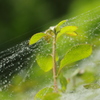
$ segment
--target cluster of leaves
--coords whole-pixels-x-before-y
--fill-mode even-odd
[[[61,84],[61,90],[64,91],[66,90],[67,85],[67,81],[66,79],[61,72],[62,68],[66,67],[67,65],[80,60],[86,58],[91,55],[92,49],[91,45],[87,44],[80,44],[75,46],[71,48],[70,49],[70,50],[66,52],[66,53],[62,59],[59,59],[59,57],[56,51],[56,62],[60,60],[59,68],[57,70],[57,77],[59,80]],[[62,28],[61,25],[65,23],[67,21],[65,20],[64,20],[62,21],[55,26],[54,27],[50,27],[49,29],[44,32],[38,33],[32,36],[29,42],[29,45],[31,45],[37,42],[41,39],[43,38],[48,42],[52,41],[52,39],[55,35],[56,39],[56,44],[58,39],[61,35],[65,34],[71,36],[77,36],[76,29],[77,31],[77,27],[75,26],[66,26]],[[46,72],[51,71],[49,70],[53,69],[53,59],[52,54],[50,55],[45,55],[44,57],[44,54],[38,54],[36,58],[37,59],[37,63],[40,67],[40,68]],[[52,94],[53,90],[50,88],[45,88],[41,90],[36,94],[35,99],[35,100],[39,99],[37,100],[49,100],[47,99],[43,99],[48,97],[52,96],[50,95],[56,95],[56,98],[60,96],[59,95],[58,93],[54,94],[54,93]],[[50,99],[52,100],[56,100],[56,99],[52,98],[54,99]],[[42,95],[45,94],[45,96]],[[58,98],[57,100],[60,100]]]

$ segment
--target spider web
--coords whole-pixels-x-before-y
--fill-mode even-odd
[[[32,80],[30,73],[33,74],[31,73],[35,74],[37,72],[37,74],[39,70],[35,71],[35,73],[34,72],[34,67],[36,67],[36,61],[35,56],[36,58],[37,53],[43,53],[45,56],[45,51],[47,55],[51,53],[51,51],[52,47],[51,47],[50,43],[46,43],[43,38],[40,41],[33,45],[29,46],[28,43],[29,40],[23,41],[22,43],[18,44],[15,46],[11,48],[8,48],[8,49],[1,52],[0,53],[0,82],[1,90],[0,88],[1,92],[3,89],[8,90],[10,85],[12,85],[13,84],[11,80],[15,78],[15,75],[19,75],[23,77],[22,78],[18,85],[19,86],[28,80]],[[93,45],[93,50],[95,50],[98,48],[99,51],[100,49],[97,47],[99,47],[100,41],[100,6],[96,8],[80,15],[66,20],[66,24],[65,22],[61,27],[61,28],[65,26],[74,25],[78,27],[78,33],[77,31],[78,36],[73,38],[74,37],[64,36],[66,35],[60,36],[62,37],[58,40],[57,47],[58,53],[60,57],[63,57],[67,50],[71,47],[77,44],[86,44],[88,43]],[[28,100],[29,100],[29,96],[30,97],[34,94],[30,94],[28,97]],[[48,79],[46,80],[52,81],[51,77],[50,79]],[[41,73],[39,77],[38,75],[38,79],[41,75]],[[99,62],[100,62],[99,58],[98,61]],[[24,100],[26,100],[25,97]],[[63,53],[62,51],[63,49]],[[45,77],[47,77],[46,75]]]

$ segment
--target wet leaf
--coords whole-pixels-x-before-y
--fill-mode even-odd
[[[67,87],[67,81],[65,77],[64,78],[63,74],[60,74],[59,80],[60,79],[61,88],[62,92],[65,92]]]
[[[62,60],[61,59],[60,65],[60,69],[58,70],[60,70],[65,66],[72,63],[80,60],[86,58],[91,55],[92,51],[92,46],[87,44],[80,44],[82,45],[77,45],[72,48],[67,52]]]
[[[44,88],[37,93],[34,98],[34,100],[46,100],[44,99],[43,99],[45,95],[46,95],[53,92],[53,88],[47,87],[45,88]]]
[[[29,41],[29,45],[31,45],[35,43],[41,39],[43,37],[47,35],[44,33],[36,33],[38,34],[34,34]]]
[[[58,93],[48,93],[50,94],[46,94],[43,99],[44,100],[61,100],[60,97],[61,95]]]
[[[40,67],[43,71],[47,72],[51,70],[53,66],[53,62],[52,57],[53,56],[49,55],[38,54],[36,58],[37,60],[37,62]]]
[[[55,30],[56,28],[56,33],[57,33],[62,29],[60,28],[62,24],[63,24],[68,20],[64,20],[60,22],[59,22],[56,27]]]

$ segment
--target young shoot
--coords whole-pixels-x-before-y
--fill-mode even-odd
[[[54,27],[50,27],[49,29],[44,32],[37,33],[32,36],[29,42],[29,45],[31,45],[37,42],[41,39],[43,38],[48,42],[50,40],[52,40],[52,54],[50,55],[45,56],[47,57],[42,57],[43,55],[41,54],[37,55],[37,63],[41,68],[43,70],[46,72],[50,71],[52,68],[53,72],[54,87],[53,90],[54,88],[54,93],[58,93],[59,92],[57,80],[60,75],[60,78],[59,78],[62,88],[62,90],[66,91],[67,81],[66,79],[61,73],[62,68],[66,67],[67,65],[80,60],[85,58],[91,55],[92,51],[92,46],[88,44],[80,44],[75,46],[71,48],[68,52],[66,50],[66,53],[62,59],[60,60],[60,64],[58,70],[57,69],[57,56],[58,56],[56,47],[58,38],[62,35],[65,34],[71,36],[77,36],[77,33],[76,32],[78,28],[77,26],[69,26],[61,27],[61,25],[62,25],[68,20],[64,20],[62,21],[55,26]],[[63,53],[63,50],[62,51]]]

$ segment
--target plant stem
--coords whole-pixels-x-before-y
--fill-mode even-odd
[[[58,92],[57,80],[56,69],[56,35],[54,33],[53,40],[52,51],[53,63],[53,73],[54,85],[54,92]]]

